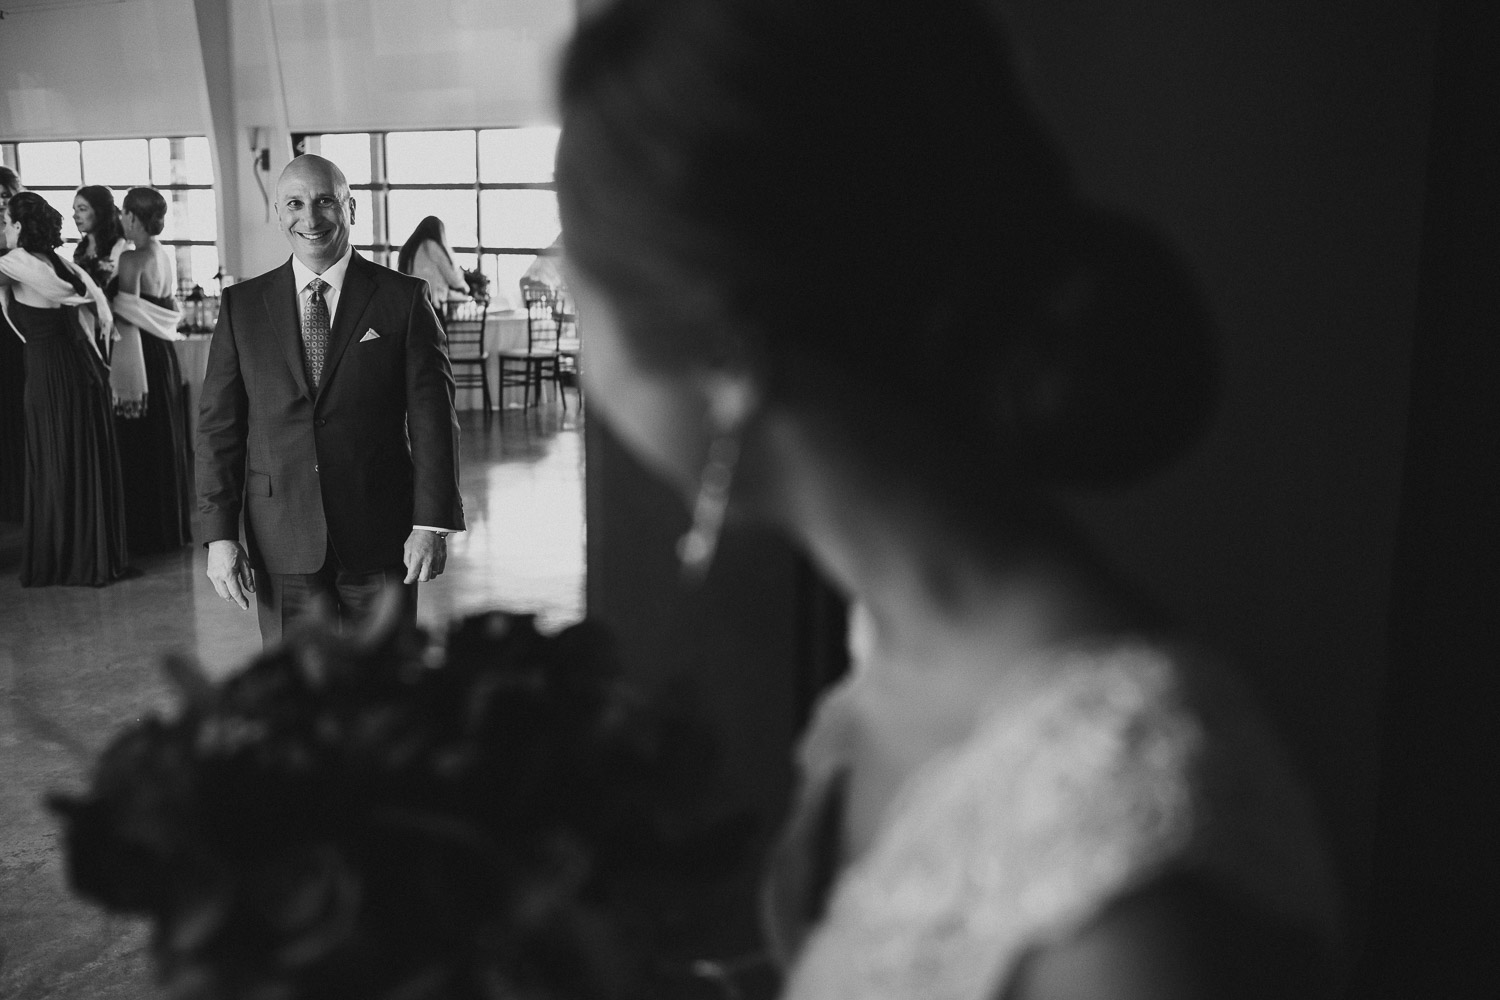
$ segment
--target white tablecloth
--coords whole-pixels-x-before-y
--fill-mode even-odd
[[[177,355],[181,374],[187,386],[188,430],[190,443],[195,433],[198,420],[198,412],[202,386],[205,378],[211,334],[204,333],[191,335],[182,340],[172,342]]]
[[[524,350],[527,343],[527,328],[526,311],[518,309],[496,309],[489,312],[485,328],[485,345],[489,353],[488,370],[493,405],[505,405],[500,398],[498,352],[504,350]],[[456,393],[456,407],[461,410],[482,409],[482,401],[479,389],[462,389]],[[520,389],[510,390],[516,394],[515,402],[520,402]]]

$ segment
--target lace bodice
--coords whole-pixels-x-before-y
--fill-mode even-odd
[[[809,891],[808,858],[826,804],[849,766],[849,730],[861,680],[858,675],[825,702],[803,747],[804,793],[772,875],[768,896],[773,938],[797,954],[786,993],[787,1000],[915,1000],[992,1000],[1027,950],[1080,929],[1114,900],[1166,873],[1191,871],[1336,946],[1336,896],[1309,799],[1243,686],[1212,659],[1144,643],[1066,653],[1010,671],[969,740],[920,769],[889,807],[874,844],[834,882],[822,920],[803,937],[796,925],[797,894]]]

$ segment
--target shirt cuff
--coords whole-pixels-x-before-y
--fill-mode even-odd
[[[413,530],[424,530],[444,534],[450,534],[461,533],[464,529],[459,529],[447,528],[424,525],[413,525]]]

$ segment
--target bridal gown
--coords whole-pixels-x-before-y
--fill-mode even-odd
[[[1172,874],[1193,875],[1304,932],[1335,963],[1340,953],[1337,894],[1310,797],[1241,681],[1209,655],[1143,640],[1099,648],[1062,649],[1031,663],[1006,665],[968,735],[928,760],[890,805],[873,844],[838,870],[840,814],[867,725],[870,685],[860,669],[824,700],[801,749],[802,791],[791,822],[771,864],[766,897],[768,932],[790,974],[784,1000],[996,1000],[1029,950],[1074,935],[1127,894]]]

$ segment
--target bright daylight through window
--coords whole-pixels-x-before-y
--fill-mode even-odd
[[[180,294],[187,295],[196,285],[212,296],[219,291],[220,260],[216,244],[217,228],[212,160],[207,139],[200,136],[166,138],[33,142],[8,143],[5,160],[14,164],[26,187],[42,196],[64,216],[65,254],[81,239],[72,222],[75,191],[83,185],[101,185],[111,189],[117,206],[131,187],[147,186],[159,189],[169,204],[161,241],[175,251]]]
[[[443,220],[449,242],[461,267],[481,270],[490,280],[489,291],[498,306],[520,307],[519,279],[540,252],[553,245],[561,232],[552,170],[559,131],[554,125],[509,128],[308,135],[306,147],[336,162],[347,175],[360,206],[352,234],[355,246],[376,261],[394,267],[400,247],[423,218],[432,214]],[[74,194],[79,186],[97,184],[111,188],[118,204],[131,186],[152,186],[162,191],[170,205],[162,242],[176,250],[180,292],[186,296],[196,284],[210,295],[217,294],[220,271],[212,164],[208,141],[203,136],[167,138],[12,143],[5,151],[28,187],[43,196],[63,214],[67,253],[80,237],[71,224]]]
[[[560,130],[550,125],[501,129],[327,134],[311,137],[307,147],[334,161],[343,169],[360,204],[352,236],[355,246],[376,260],[394,267],[399,249],[422,219],[432,214],[443,221],[449,243],[461,267],[481,270],[490,279],[489,292],[499,305],[521,306],[519,279],[540,252],[552,245],[561,233],[552,168]]]

